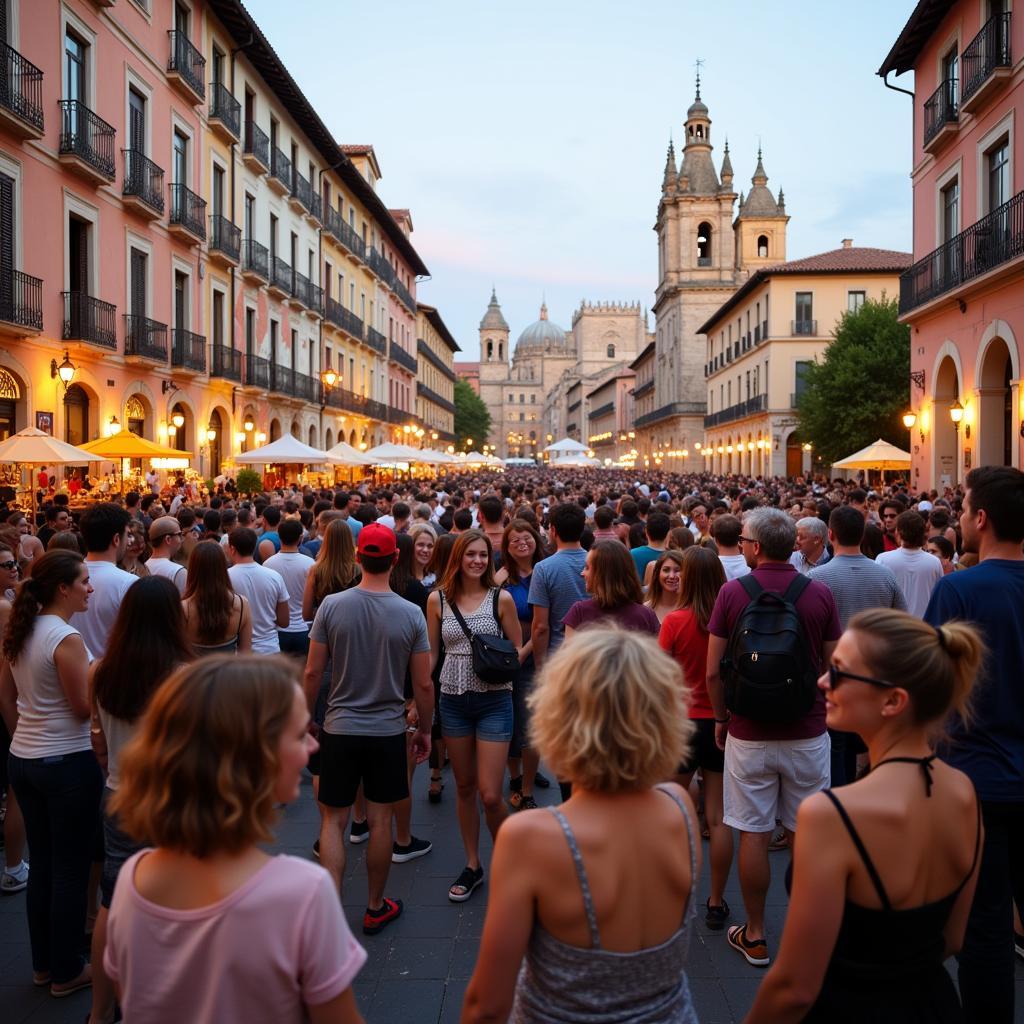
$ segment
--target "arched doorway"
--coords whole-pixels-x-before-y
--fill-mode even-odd
[[[325,432],[325,446],[328,451],[334,446],[333,431],[328,427]]]
[[[139,394],[133,394],[127,399],[124,409],[124,422],[127,429],[138,437],[146,438],[147,433],[147,426],[148,412],[145,402]]]
[[[218,409],[214,409],[211,414],[207,435],[209,460],[208,476],[212,478],[218,476],[221,472],[223,457],[223,446],[225,435],[225,420]]]
[[[349,442],[350,446],[355,447],[357,443],[356,436],[356,430],[352,429],[349,436]]]
[[[81,385],[73,384],[68,387],[64,397],[65,411],[65,442],[77,446],[89,441],[90,405],[89,395]]]
[[[0,441],[4,440],[25,426],[25,415],[23,401],[24,390],[20,381],[17,377],[5,368],[0,368]],[[49,433],[53,432],[52,413],[49,419]]]
[[[950,407],[959,400],[960,392],[959,378],[954,360],[948,354],[940,363],[935,379],[931,427],[934,456],[933,483],[936,487],[954,486],[958,483],[959,471],[958,446],[958,435],[949,413]]]
[[[307,442],[310,447],[316,448],[317,444],[317,429],[315,425],[311,424],[308,429],[308,438]]]
[[[786,438],[786,477],[796,477],[804,474],[804,453],[802,440],[798,432],[794,431]]]
[[[178,449],[195,453],[195,425],[191,410],[185,403],[178,402],[171,408],[168,426],[169,439],[172,446]]]
[[[270,422],[269,441],[273,442],[281,437],[282,430],[280,422],[276,417]]]
[[[1013,413],[1011,399],[1012,362],[1008,346],[1002,338],[996,338],[989,345],[986,351],[978,384],[979,405],[978,416],[978,465],[1013,465]]]
[[[301,440],[301,428],[299,423],[297,420],[293,420],[291,424],[290,431],[291,435],[297,440]]]

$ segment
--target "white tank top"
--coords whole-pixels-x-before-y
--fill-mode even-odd
[[[11,742],[10,752],[20,758],[35,759],[90,750],[90,718],[80,718],[74,714],[64,694],[54,661],[54,652],[62,641],[72,635],[81,636],[75,628],[56,615],[39,615],[32,633],[11,668],[17,691],[18,723]]]

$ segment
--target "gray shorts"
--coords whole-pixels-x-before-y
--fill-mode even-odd
[[[101,905],[109,910],[118,875],[126,860],[147,844],[137,842],[117,828],[116,819],[107,813],[106,808],[113,791],[105,788],[102,796],[103,832],[105,853],[100,883]]]

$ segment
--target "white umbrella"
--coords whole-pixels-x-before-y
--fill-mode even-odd
[[[420,454],[419,450],[400,444],[384,443],[369,450],[366,454],[379,463],[409,462],[418,461]]]
[[[235,462],[245,464],[275,464],[298,465],[323,464],[327,459],[327,455],[324,451],[312,448],[289,434],[261,447],[235,456]]]
[[[566,437],[547,446],[544,450],[546,452],[553,452],[578,453],[588,451],[587,447],[576,440]]]
[[[36,502],[36,484],[32,474],[32,467],[62,464],[83,465],[100,460],[92,453],[56,439],[51,435],[32,427],[27,427],[0,443],[0,462],[19,463],[29,467],[32,516],[31,525],[35,528]]]
[[[377,461],[366,452],[357,450],[346,442],[340,442],[327,451],[325,461],[329,464],[334,465],[353,466],[370,465]]]
[[[447,464],[456,461],[455,456],[449,454],[438,450],[428,449],[420,450],[417,461],[429,464]]]
[[[833,468],[893,470],[906,469],[912,465],[911,454],[881,439],[879,439],[867,447],[833,464]]]
[[[553,467],[575,468],[601,466],[600,459],[588,457],[584,455],[567,455],[550,461],[549,465]]]

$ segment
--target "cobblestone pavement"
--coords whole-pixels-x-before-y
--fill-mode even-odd
[[[486,883],[467,904],[452,904],[446,890],[464,865],[455,816],[454,783],[446,769],[443,803],[436,807],[425,800],[428,772],[421,767],[414,782],[413,833],[434,843],[432,853],[415,861],[392,866],[387,894],[405,901],[405,914],[376,938],[361,936],[361,918],[365,903],[364,847],[347,845],[348,857],[343,900],[350,925],[370,955],[354,986],[360,1009],[370,1024],[455,1024],[459,1018],[464,990],[474,966],[486,908]],[[23,893],[0,898],[0,1019],[6,1024],[81,1024],[90,1007],[87,991],[59,1001],[32,986]],[[724,932],[708,931],[700,920],[690,952],[688,973],[701,1024],[732,1024],[740,1021],[751,1004],[763,972],[746,964],[726,943]],[[307,857],[319,825],[308,779],[299,800],[288,808],[279,826],[276,850]],[[786,907],[783,876],[788,854],[773,853],[767,920],[773,950],[781,933]],[[734,869],[726,897],[737,917],[742,920],[742,904]],[[1017,1007],[1024,1007],[1024,965],[1017,963]],[[557,788],[536,792],[541,804],[558,802]],[[707,896],[706,865],[698,892],[699,906]],[[489,863],[490,841],[484,843],[484,864]]]

